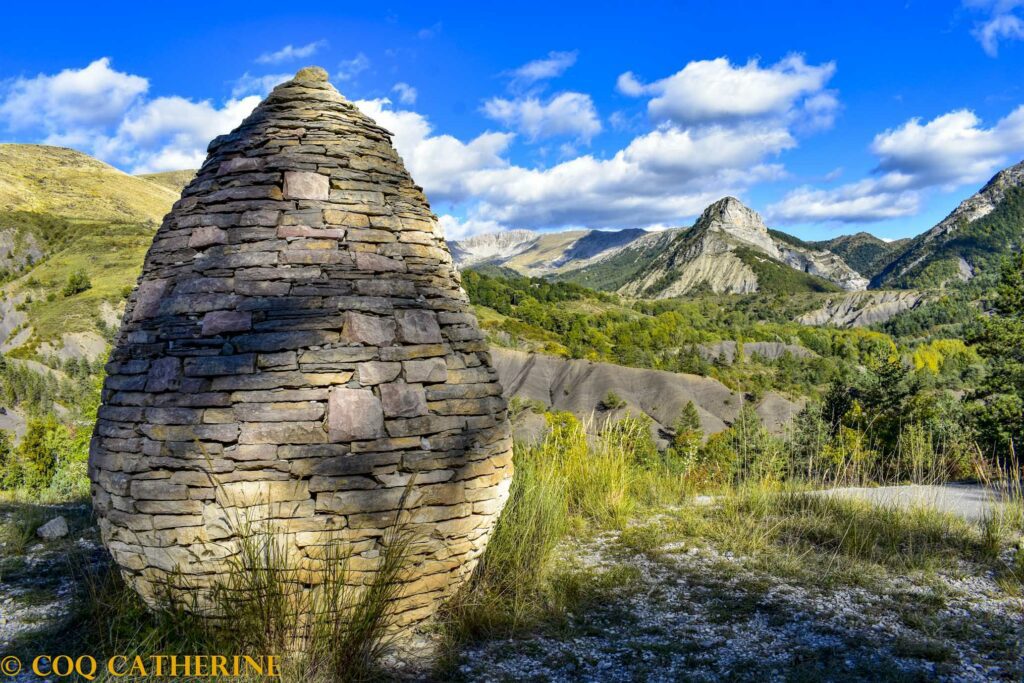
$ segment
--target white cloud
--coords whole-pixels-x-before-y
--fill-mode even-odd
[[[288,61],[293,61],[299,59],[304,59],[310,57],[329,43],[325,40],[318,40],[307,44],[298,46],[289,44],[278,50],[272,52],[261,54],[255,61],[262,64],[277,64]]]
[[[350,59],[340,62],[336,71],[333,75],[334,80],[341,81],[350,81],[370,67],[370,60],[364,53],[359,52],[356,56]]]
[[[467,219],[463,220],[449,214],[443,214],[438,217],[438,222],[444,237],[449,240],[458,240],[475,235],[502,231],[505,227],[495,221],[487,220]]]
[[[562,92],[544,101],[534,96],[512,99],[494,97],[484,103],[483,111],[488,117],[524,134],[532,141],[562,135],[572,136],[582,141],[588,141],[601,130],[601,124],[592,100],[589,95],[573,92]]]
[[[392,91],[397,93],[398,101],[402,104],[410,105],[415,103],[417,99],[418,93],[416,88],[404,82],[398,82],[393,86]]]
[[[52,132],[83,127],[108,125],[117,121],[148,89],[148,79],[113,70],[110,66],[111,60],[106,57],[94,61],[83,69],[66,69],[54,75],[41,74],[33,78],[17,78],[6,87],[0,107],[0,116],[12,130],[26,130],[41,126]]]
[[[880,179],[868,179],[843,185],[834,189],[817,189],[807,186],[796,188],[785,195],[782,200],[768,207],[767,213],[771,218],[786,222],[828,222],[832,221],[855,223],[871,222],[915,215],[921,207],[921,194],[913,190],[900,189],[897,177],[886,176]]]
[[[264,97],[277,85],[291,79],[293,74],[284,73],[255,76],[246,72],[235,82],[232,88],[232,97],[236,98],[243,97],[247,95],[258,95]]]
[[[23,137],[48,144],[73,146],[133,172],[143,172],[197,168],[204,159],[209,139],[235,128],[260,100],[259,96],[235,97],[218,106],[210,101],[194,101],[180,97],[144,98],[149,84],[146,78],[112,70],[109,59],[102,58],[81,69],[67,69],[54,75],[40,75],[31,79],[17,79],[6,87],[0,100],[0,120]]]
[[[607,157],[587,154],[578,157],[573,145],[566,142],[557,147],[564,161],[531,168],[513,163],[508,157],[512,134],[487,132],[467,142],[433,132],[427,119],[419,113],[394,109],[386,99],[360,102],[361,108],[395,133],[395,143],[412,173],[433,200],[450,203],[445,221],[449,234],[460,236],[500,228],[550,228],[584,226],[594,228],[648,227],[677,225],[701,212],[708,204],[726,194],[742,194],[756,183],[783,178],[786,172],[773,158],[796,145],[796,130],[835,110],[838,104],[833,94],[823,89],[834,67],[806,67],[800,58],[792,58],[767,70],[753,64],[732,70],[778,71],[788,88],[782,97],[761,96],[761,103],[750,115],[720,115],[718,120],[703,116],[692,122],[665,120]],[[484,113],[532,140],[558,135],[572,135],[584,142],[601,130],[590,96],[582,93],[562,93],[546,98],[534,92],[511,98],[494,97],[483,105]],[[527,70],[533,77],[558,71],[548,66]],[[662,98],[665,91],[659,85],[648,92],[654,98]],[[628,90],[636,79],[623,78],[620,83]],[[791,71],[800,82],[793,86],[788,80]],[[732,109],[750,105],[737,101]]]
[[[795,145],[795,139],[784,129],[751,124],[740,128],[708,127],[698,130],[681,130],[667,125],[638,138],[607,160],[587,155],[562,162],[548,168],[532,169],[514,165],[505,158],[512,134],[485,132],[466,144],[449,135],[434,135],[430,123],[419,113],[392,109],[388,99],[355,102],[363,112],[394,133],[395,144],[411,173],[432,200],[465,204],[466,219],[446,218],[449,234],[465,235],[505,227],[553,228],[570,226],[613,227],[676,225],[685,217],[693,216],[724,194],[738,194],[755,182],[780,177],[781,167],[763,163],[765,158]]]
[[[620,75],[617,82],[618,91],[633,97],[649,95],[648,111],[655,120],[671,121],[679,125],[697,125],[706,123],[769,117],[790,117],[805,109],[816,118],[834,110],[837,100],[823,90],[835,71],[835,65],[831,62],[816,66],[808,65],[800,55],[791,55],[764,69],[755,58],[740,66],[734,65],[726,58],[690,62],[683,69],[668,77],[645,85],[631,71]]]
[[[1019,7],[1024,6],[1024,0],[967,0],[964,4],[970,7],[987,11],[989,15],[987,19],[976,24],[971,34],[978,40],[986,54],[992,57],[997,57],[1000,41],[1011,40],[1024,40],[1024,20],[1014,11]]]
[[[938,185],[950,188],[963,184],[987,179],[997,167],[1005,163],[1011,154],[1024,151],[1024,106],[1020,106],[990,128],[982,127],[980,119],[970,110],[958,110],[943,115],[923,124],[919,118],[911,119],[899,127],[877,134],[870,147],[879,158],[878,170],[885,172],[894,172],[908,176],[915,187],[924,187]]]
[[[441,33],[443,29],[443,22],[437,22],[432,25],[421,29],[417,32],[417,36],[421,39],[425,40],[433,38]]]
[[[198,168],[206,157],[206,149],[211,139],[233,129],[255,108],[261,98],[257,96],[229,100],[220,109],[209,101],[196,102],[175,96],[157,98],[128,113],[112,138],[101,143],[100,149],[109,149],[120,159],[128,162],[136,173]]]
[[[567,51],[563,52],[551,51],[547,57],[529,62],[507,73],[511,78],[512,86],[517,87],[528,86],[537,82],[552,79],[561,75],[577,61],[578,51]]]
[[[1024,151],[1024,105],[985,129],[976,115],[968,110],[953,111],[926,122],[914,117],[897,128],[884,131],[875,136],[869,149],[878,157],[877,176],[830,189],[815,189],[807,186],[794,189],[768,210],[769,215],[781,220],[808,221],[867,222],[917,214],[923,202],[925,190],[936,187],[949,190],[965,184],[984,182],[1000,167]]]
[[[465,181],[473,172],[487,168],[500,168],[508,165],[502,155],[508,148],[514,136],[509,133],[486,132],[465,143],[450,135],[435,135],[429,121],[421,114],[411,111],[393,109],[389,98],[355,101],[360,110],[394,134],[394,143],[416,181],[425,188],[433,201],[460,201],[468,198]]]
[[[513,227],[644,227],[656,224],[672,224],[700,212],[706,205],[726,194],[737,194],[757,181],[779,176],[780,167],[761,163],[764,158],[796,144],[786,130],[751,127],[741,131],[718,127],[695,131],[665,127],[638,137],[608,160],[586,155],[543,169],[529,169],[517,166],[473,172],[465,182],[473,197],[481,202],[471,213],[472,218],[494,220]]]

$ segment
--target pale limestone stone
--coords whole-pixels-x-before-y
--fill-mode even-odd
[[[447,364],[443,358],[430,358],[432,359],[406,361],[402,364],[404,369],[404,377],[407,382],[412,383],[429,383],[444,382],[447,378]]]
[[[383,413],[380,400],[368,389],[353,389],[342,387],[336,387],[331,391],[328,408],[328,430],[330,440],[335,442],[363,440],[377,438],[384,435],[383,424]]]
[[[398,376],[402,369],[401,363],[391,362],[370,361],[370,362],[360,363],[357,367],[357,378],[361,385],[366,386],[370,386],[392,381]]]
[[[289,199],[325,200],[329,199],[329,186],[330,182],[328,176],[312,172],[298,171],[289,171],[284,173],[284,196]]]
[[[400,310],[395,312],[395,317],[397,324],[397,334],[399,341],[412,344],[426,344],[439,343],[443,341],[436,316],[432,311],[416,309]]]
[[[367,315],[352,311],[344,313],[344,319],[342,335],[345,340],[375,346],[382,346],[390,344],[395,339],[395,321],[383,317]]]
[[[383,384],[379,387],[384,414],[388,417],[416,417],[427,414],[427,406],[423,386],[419,384],[407,384],[403,382]]]

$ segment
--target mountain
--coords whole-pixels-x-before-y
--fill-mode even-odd
[[[479,235],[448,243],[454,258],[461,268],[485,265],[497,265],[510,268],[524,275],[538,276],[555,274],[612,256],[623,247],[648,233],[638,228],[617,231],[577,230],[554,232],[539,232],[527,230],[514,230]]]
[[[795,238],[781,239],[769,232],[760,215],[732,197],[725,197],[707,208],[692,228],[678,233],[670,243],[617,291],[626,295],[650,298],[668,298],[703,290],[719,293],[749,293],[759,291],[781,292],[859,290],[866,286],[867,280],[832,253],[809,248]]]
[[[701,290],[733,293],[862,290],[869,281],[835,253],[777,231],[768,230],[760,216],[734,198],[728,196],[708,207],[693,227],[651,232],[635,229],[615,231],[582,230],[548,233],[519,230],[481,235],[450,243],[454,257],[461,268],[495,264],[531,276],[552,276],[594,288],[642,297],[666,298]]]
[[[877,275],[907,247],[912,240],[906,238],[887,242],[866,232],[859,232],[852,235],[845,235],[827,240],[806,243],[809,248],[829,251],[837,255],[852,268],[869,279]]]
[[[104,331],[119,323],[125,293],[133,284],[154,231],[181,192],[163,183],[127,174],[84,154],[68,149],[43,145],[0,144],[0,350],[14,357],[74,356],[97,357],[105,348]],[[84,272],[90,288],[65,295],[65,287],[71,273]]]
[[[995,269],[1003,256],[1024,244],[1024,161],[998,172],[981,190],[964,201],[937,225],[912,240],[903,252],[874,277],[871,284],[872,288],[913,288],[942,287],[970,280],[981,272]]]

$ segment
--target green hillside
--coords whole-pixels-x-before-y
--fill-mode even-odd
[[[179,195],[185,187],[196,176],[196,171],[191,169],[186,170],[172,171],[148,174],[141,174],[137,177],[142,178],[162,186]]]
[[[86,155],[69,149],[37,145],[4,144],[0,148],[0,234],[11,247],[0,259],[0,300],[6,310],[16,309],[28,318],[17,330],[6,328],[0,342],[6,343],[8,357],[34,358],[44,342],[58,348],[65,333],[85,333],[102,339],[135,280],[156,227],[181,192],[168,186],[169,179],[181,174],[160,174],[167,183],[129,175]],[[73,274],[81,279],[77,286],[68,286]]]
[[[652,263],[661,251],[670,243],[686,234],[685,231],[667,231],[656,236],[643,238],[641,242],[628,246],[617,253],[594,264],[558,275],[558,279],[576,283],[596,290],[609,291],[617,290],[629,282]]]
[[[914,239],[903,253],[872,281],[872,288],[931,288],[955,285],[970,277],[980,276],[993,277],[1005,256],[1020,250],[1024,241],[1024,187],[1007,188],[1005,197],[991,213],[971,222],[961,222],[952,230],[937,236],[927,233]]]
[[[792,294],[804,292],[838,292],[842,291],[840,287],[822,278],[797,270],[752,249],[737,246],[735,253],[740,259],[753,270],[757,277],[759,291],[767,293],[784,294]]]
[[[852,235],[845,235],[828,240],[807,243],[811,248],[828,250],[838,255],[850,266],[867,278],[873,278],[904,250],[911,240],[903,239],[887,242],[865,232],[859,232]]]

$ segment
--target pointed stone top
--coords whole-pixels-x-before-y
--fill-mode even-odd
[[[315,82],[326,83],[328,80],[328,72],[320,66],[308,66],[299,70],[294,77],[295,81]]]

